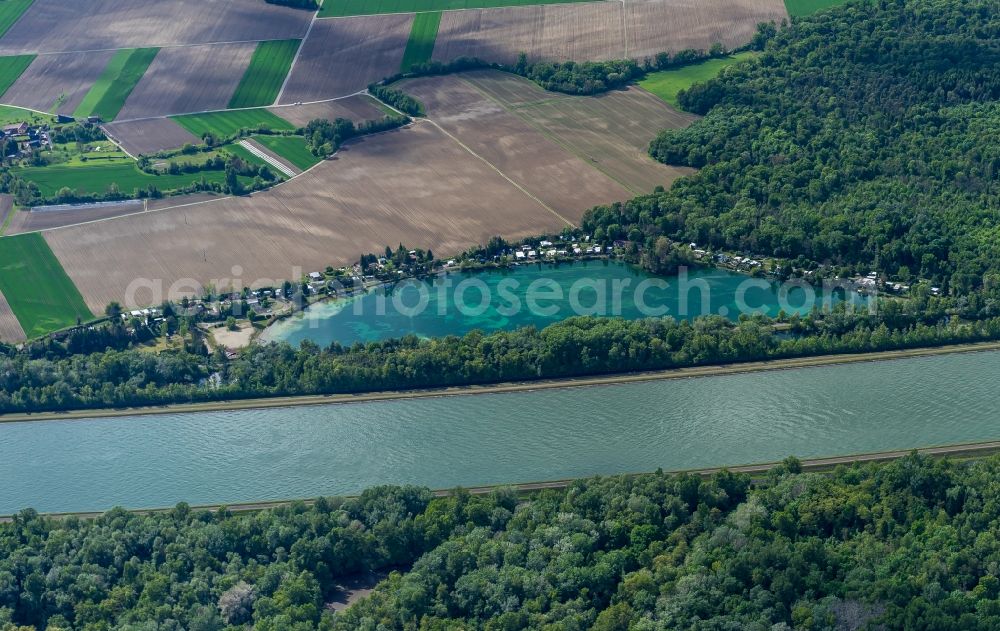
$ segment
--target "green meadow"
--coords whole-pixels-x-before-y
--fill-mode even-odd
[[[401,72],[408,72],[414,64],[426,63],[431,59],[441,19],[441,12],[428,12],[415,15],[401,65]]]
[[[725,57],[712,59],[672,69],[650,73],[643,79],[638,82],[641,87],[652,93],[674,107],[679,107],[677,96],[679,92],[688,88],[695,84],[707,81],[717,76],[725,68],[752,57],[756,54],[749,51]]]
[[[60,189],[65,187],[78,193],[105,193],[114,183],[124,195],[131,195],[135,189],[144,189],[151,185],[163,192],[168,192],[186,187],[204,178],[208,183],[223,183],[225,179],[224,171],[206,171],[195,173],[173,175],[167,174],[154,175],[141,171],[132,160],[99,162],[93,159],[83,164],[63,165],[53,165],[42,167],[28,167],[12,169],[13,173],[28,181],[36,182],[43,196],[48,198],[56,196]]]
[[[818,11],[843,4],[847,1],[845,0],[785,0],[786,8],[790,16],[797,17],[808,16]]]
[[[159,48],[142,48],[138,49],[123,49],[116,52],[98,79],[74,112],[74,117],[80,118],[92,115],[98,116],[104,121],[111,121],[118,115],[132,91],[141,79],[158,52]]]
[[[296,167],[304,171],[321,161],[319,157],[313,155],[306,144],[305,139],[301,136],[289,136],[257,135],[252,138],[257,142],[283,158]]]
[[[20,55],[18,56],[10,56],[0,57],[0,95],[4,94],[17,80],[29,66],[35,58],[35,55]]]
[[[32,4],[33,0],[4,0],[0,5],[0,37],[2,37],[10,28]]]
[[[172,119],[193,134],[200,138],[209,133],[219,138],[224,138],[234,135],[242,129],[258,129],[264,127],[277,131],[295,131],[295,126],[265,109],[256,109],[177,116]]]
[[[34,338],[76,324],[78,320],[87,321],[93,318],[78,290],[40,234],[34,233],[0,238],[0,289],[28,338]]]
[[[250,64],[229,103],[229,108],[245,108],[272,105],[276,100],[298,50],[301,40],[293,39],[290,40],[267,41],[259,43],[254,53]]]
[[[319,12],[319,17],[339,17],[393,13],[413,13],[463,9],[489,8],[513,6],[523,6],[547,4],[565,4],[579,2],[590,2],[594,0],[325,0]]]

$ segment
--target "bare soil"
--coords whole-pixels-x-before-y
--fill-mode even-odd
[[[341,118],[359,123],[371,120],[379,120],[385,116],[386,112],[375,99],[366,95],[358,95],[332,101],[328,101],[298,105],[292,105],[269,108],[271,112],[299,127],[303,127],[315,119],[335,120]]]
[[[71,115],[101,74],[114,52],[110,51],[92,53],[48,55],[37,57],[28,68],[10,88],[3,95],[4,103],[40,111]]]
[[[22,342],[26,340],[26,336],[20,324],[11,309],[5,297],[0,292],[0,342],[14,344]]]
[[[118,122],[105,125],[105,130],[115,140],[122,144],[123,148],[133,156],[144,155],[149,155],[162,151],[180,148],[189,143],[196,145],[202,141],[169,118],[156,118],[129,122]]]

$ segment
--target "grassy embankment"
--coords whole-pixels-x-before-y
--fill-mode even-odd
[[[415,14],[411,30],[400,68],[403,73],[409,71],[413,65],[429,62],[432,56],[437,35],[441,20],[441,11]]]
[[[118,50],[78,107],[74,110],[74,117],[79,118],[95,115],[100,117],[105,122],[112,121],[118,115],[132,91],[141,79],[159,51],[159,48],[140,48]]]
[[[268,41],[259,43],[253,55],[250,63],[229,103],[228,108],[245,108],[271,105],[275,102],[301,43],[299,39]]]
[[[657,96],[675,108],[680,108],[677,97],[680,91],[690,88],[694,84],[707,81],[717,76],[725,68],[753,57],[757,53],[745,52],[725,57],[710,59],[700,62],[676,68],[649,73],[646,77],[638,81],[641,87]]]
[[[41,235],[35,233],[1,238],[0,243],[0,292],[5,296],[22,328],[29,339],[76,324],[78,320],[85,321],[93,318],[81,295]]]
[[[395,13],[413,13],[450,10],[550,4],[566,4],[580,2],[590,2],[594,0],[325,0],[319,14],[320,18]]]

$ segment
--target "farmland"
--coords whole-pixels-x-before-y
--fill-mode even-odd
[[[21,56],[0,57],[0,95],[4,94],[19,78],[34,60],[34,56],[30,55],[19,55]]]
[[[639,85],[644,89],[659,97],[674,107],[678,107],[677,96],[680,91],[688,89],[694,84],[704,82],[717,76],[725,68],[753,57],[754,53],[746,52],[722,58],[712,59],[673,69],[651,73],[639,81]]]
[[[162,151],[181,148],[186,144],[196,145],[201,143],[202,139],[192,134],[172,119],[166,118],[155,118],[145,120],[113,123],[105,126],[106,132],[122,145],[125,150],[134,156],[143,155],[149,155]]]
[[[298,169],[303,171],[307,170],[319,162],[320,158],[313,155],[309,150],[303,138],[299,136],[287,136],[259,135],[252,139]]]
[[[415,15],[401,65],[401,71],[406,72],[414,65],[430,61],[434,48],[437,34],[441,20],[441,12],[428,12]]]
[[[29,124],[36,125],[47,123],[51,123],[55,121],[55,117],[47,115],[39,114],[35,112],[15,107],[0,105],[0,125],[4,125],[21,122],[28,122]]]
[[[3,237],[0,249],[0,290],[27,336],[33,338],[48,332],[76,324],[78,320],[89,320],[94,316],[84,303],[79,292],[67,275],[43,238],[38,233],[13,237]]]
[[[271,108],[271,112],[290,122],[297,127],[303,127],[313,120],[318,119],[334,120],[338,118],[342,118],[358,123],[370,120],[379,120],[387,113],[381,103],[368,95],[356,95],[336,100],[299,105],[284,106]]]
[[[25,334],[22,328],[5,297],[0,291],[0,341],[8,343],[18,343],[26,340]]]
[[[264,108],[256,109],[178,116],[172,119],[196,137],[201,138],[210,133],[217,138],[223,138],[231,136],[237,133],[242,129],[255,129],[266,128],[277,131],[293,131],[295,126]]]
[[[31,5],[33,0],[6,0],[0,4],[0,36],[1,38]]]
[[[413,15],[381,15],[368,17],[317,20],[310,35],[304,44],[281,97],[281,103],[310,102],[348,95],[364,89],[369,83],[399,72],[414,19]]]
[[[293,40],[268,41],[259,43],[237,89],[228,104],[228,108],[245,108],[271,105],[276,101],[282,85],[302,41],[294,38]]]
[[[104,71],[74,112],[74,116],[81,117],[96,115],[105,121],[111,121],[118,115],[132,91],[139,82],[159,51],[157,48],[121,49],[111,59]]]
[[[716,42],[728,49],[739,47],[751,40],[759,23],[773,21],[778,24],[789,16],[782,0],[669,0],[630,0],[625,3],[628,38],[627,56],[639,59],[665,51],[675,53],[685,49],[707,50]]]
[[[107,66],[114,54],[113,50],[80,54],[75,53],[38,56],[21,76],[3,95],[4,102],[41,111],[72,115]]]
[[[151,185],[164,192],[186,187],[204,178],[209,183],[224,183],[224,173],[220,171],[211,171],[189,174],[171,175],[167,174],[153,175],[139,170],[133,161],[126,159],[119,161],[112,161],[101,163],[90,161],[84,165],[58,165],[42,167],[28,167],[12,169],[14,173],[37,184],[43,196],[50,197],[55,196],[61,188],[66,187],[73,191],[83,193],[105,193],[113,183],[125,194],[131,194],[134,189],[144,189]]]
[[[326,0],[319,13],[320,18],[393,13],[411,13],[516,6],[582,2],[592,2],[596,0]]]
[[[35,0],[17,25],[0,38],[0,54],[39,53],[103,50],[128,48],[303,38],[312,17],[311,13],[254,0],[88,0],[84,2],[68,2],[64,0]],[[4,0],[2,4],[12,4],[14,0]]]
[[[622,4],[613,2],[583,4],[530,6],[450,12],[445,13],[442,18],[433,55],[434,60],[446,62],[459,57],[476,57],[493,62],[514,63],[521,52],[526,52],[530,60],[544,59],[577,61],[619,59],[625,57],[625,36],[622,23]]]
[[[785,0],[785,4],[789,14],[798,17],[810,15],[818,11],[843,4],[846,0]]]
[[[131,94],[117,117],[122,120],[139,119],[174,114],[180,114],[225,109],[238,85],[244,72],[250,64],[256,45],[252,43],[194,46],[162,49]]]

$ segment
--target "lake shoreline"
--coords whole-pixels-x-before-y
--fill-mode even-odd
[[[750,373],[884,361],[962,353],[1000,351],[1000,342],[982,342],[964,344],[851,354],[821,355],[760,361],[687,367],[644,372],[622,373],[525,381],[408,390],[380,391],[352,394],[304,395],[241,399],[127,408],[93,409],[58,412],[20,413],[0,415],[0,423],[17,423],[159,415],[182,413],[229,411],[361,403],[485,394],[499,394],[648,382],[665,380],[712,377]]]

